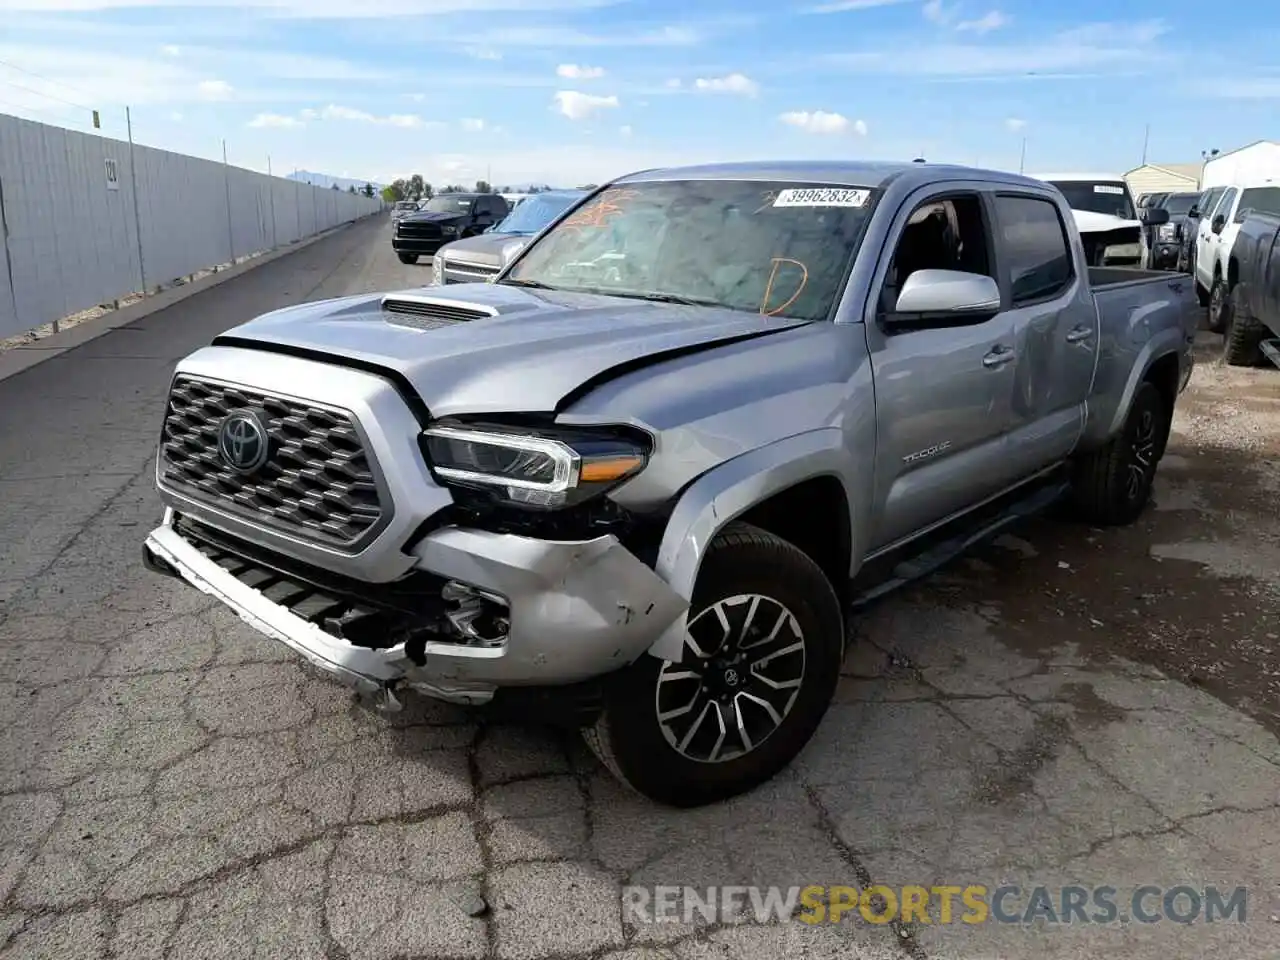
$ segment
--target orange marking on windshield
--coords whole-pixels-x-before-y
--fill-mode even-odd
[[[625,212],[627,205],[636,195],[635,190],[609,190],[599,196],[596,200],[569,216],[560,226],[568,228],[605,227],[619,214]]]
[[[772,267],[760,309],[761,315],[769,317],[776,316],[794,304],[804,290],[807,285],[809,275],[806,265],[801,261],[789,258],[776,257],[771,259]],[[774,283],[780,268],[783,263],[788,263],[800,268],[803,274],[801,281],[796,291],[786,302],[771,310],[765,309],[771,297]]]

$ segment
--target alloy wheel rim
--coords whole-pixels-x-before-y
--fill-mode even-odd
[[[1140,497],[1154,467],[1156,444],[1156,420],[1154,412],[1148,409],[1142,412],[1135,430],[1131,444],[1131,455],[1127,466],[1126,495],[1130,501],[1135,501]]]
[[[737,594],[710,605],[689,621],[685,643],[686,663],[663,663],[655,690],[655,713],[666,742],[682,757],[700,763],[721,763],[742,757],[756,749],[782,725],[794,706],[804,681],[806,665],[805,637],[794,614],[783,603],[762,594]]]

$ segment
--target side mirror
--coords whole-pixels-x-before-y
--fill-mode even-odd
[[[1186,215],[1189,219],[1197,219],[1201,216],[1199,208],[1197,205],[1193,205],[1189,210]]]
[[[1226,220],[1224,215],[1220,214],[1215,216],[1211,224],[1211,231],[1215,234],[1220,234],[1223,230],[1225,226]]]
[[[970,315],[992,314],[1000,309],[1002,296],[995,280],[988,276],[959,271],[927,269],[914,271],[902,285],[894,310],[896,315],[927,314],[950,314],[960,318]]]
[[[1168,210],[1161,207],[1146,207],[1141,211],[1140,218],[1143,223],[1147,226],[1154,227],[1168,223],[1170,218]]]

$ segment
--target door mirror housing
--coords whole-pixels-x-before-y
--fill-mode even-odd
[[[1211,224],[1211,231],[1215,234],[1220,234],[1225,227],[1226,219],[1224,215],[1220,214],[1215,216]]]
[[[1188,211],[1186,215],[1189,219],[1198,219],[1201,215],[1198,205],[1193,205]]]
[[[933,321],[944,323],[980,322],[998,312],[1001,306],[1001,292],[995,280],[985,275],[949,270],[927,269],[912,272],[903,284],[892,313],[885,318],[890,325],[918,324]]]
[[[1143,224],[1150,227],[1155,227],[1168,223],[1170,218],[1168,210],[1162,207],[1147,207],[1142,209],[1140,217]]]

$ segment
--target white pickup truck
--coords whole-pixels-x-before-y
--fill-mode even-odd
[[[1097,173],[1049,173],[1036,175],[1036,179],[1050,183],[1065,196],[1085,245],[1088,263],[1093,266],[1137,265],[1144,261],[1142,246],[1143,238],[1142,224],[1138,218],[1135,202],[1123,177],[1115,174]]]
[[[1268,180],[1248,185],[1232,185],[1222,190],[1212,208],[1201,210],[1193,251],[1193,272],[1197,295],[1202,305],[1209,306],[1209,330],[1221,333],[1228,328],[1231,307],[1229,293],[1236,283],[1237,277],[1232,271],[1231,254],[1240,226],[1251,212],[1280,214],[1280,180]]]

